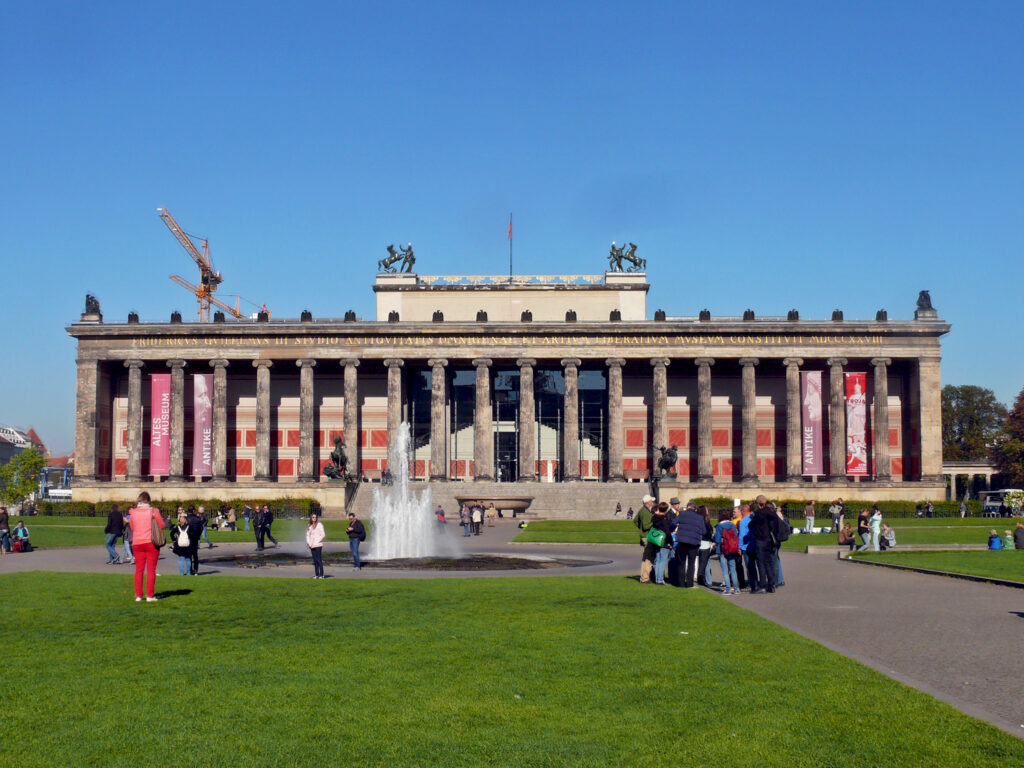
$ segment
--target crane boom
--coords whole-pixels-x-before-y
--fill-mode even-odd
[[[203,283],[209,282],[212,290],[215,290],[214,286],[222,281],[221,275],[213,269],[209,256],[208,239],[201,240],[203,252],[199,251],[191,239],[178,224],[166,208],[158,208],[158,214],[171,232],[200,268]]]
[[[240,312],[237,306],[233,307],[215,297],[208,295],[198,286],[196,286],[178,275],[171,275],[170,279],[187,290],[196,295],[200,302],[199,319],[202,321],[208,319],[209,305],[215,306],[225,311],[237,319],[244,319],[245,315]]]

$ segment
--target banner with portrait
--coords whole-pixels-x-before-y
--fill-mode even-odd
[[[866,476],[868,472],[867,421],[866,373],[845,373],[847,439],[847,461],[846,474],[852,476]]]
[[[154,477],[165,476],[169,475],[169,439],[171,374],[151,374],[151,413],[149,457],[150,461],[149,474]]]
[[[192,469],[193,477],[212,476],[212,410],[213,374],[193,374],[194,392],[193,404],[194,426]]]
[[[822,400],[822,373],[818,371],[801,372],[802,396],[802,433],[801,437],[802,471],[803,475],[823,475]]]

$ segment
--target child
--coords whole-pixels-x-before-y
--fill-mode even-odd
[[[1003,550],[1003,543],[998,533],[995,529],[991,529],[989,537],[988,544],[988,550]]]

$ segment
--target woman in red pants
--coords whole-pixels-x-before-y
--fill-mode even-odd
[[[143,586],[145,574],[147,602],[156,602],[155,589],[156,568],[159,551],[152,541],[152,527],[154,519],[161,528],[165,528],[165,524],[158,510],[150,505],[150,495],[144,491],[139,494],[137,505],[130,511],[129,522],[132,530],[133,550],[135,558],[135,602],[143,601]]]

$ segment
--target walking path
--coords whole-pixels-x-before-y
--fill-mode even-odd
[[[828,557],[783,552],[786,586],[773,595],[742,595],[724,598],[892,677],[950,703],[962,711],[1024,738],[1024,699],[1020,694],[1024,671],[1024,591],[942,577],[862,566]],[[345,579],[535,577],[589,575],[634,575],[639,571],[639,547],[621,545],[513,544],[518,529],[511,520],[500,520],[495,528],[484,528],[480,537],[463,538],[459,526],[448,525],[448,535],[468,552],[594,560],[599,564],[587,567],[505,571],[457,572],[365,568],[358,572],[347,566],[325,566],[328,577]],[[132,566],[107,566],[104,546],[98,546],[39,550],[29,554],[0,558],[0,573],[33,570],[129,574]],[[310,578],[311,564],[252,569],[209,563],[201,565],[201,574],[224,574],[233,576]],[[211,556],[254,553],[254,543],[231,543],[200,549],[200,559]],[[177,573],[177,559],[165,549],[157,570],[164,575]],[[308,552],[302,542],[282,542],[281,551],[305,556]],[[324,553],[347,551],[347,543],[328,543]],[[367,542],[362,555],[372,559],[372,542]]]

